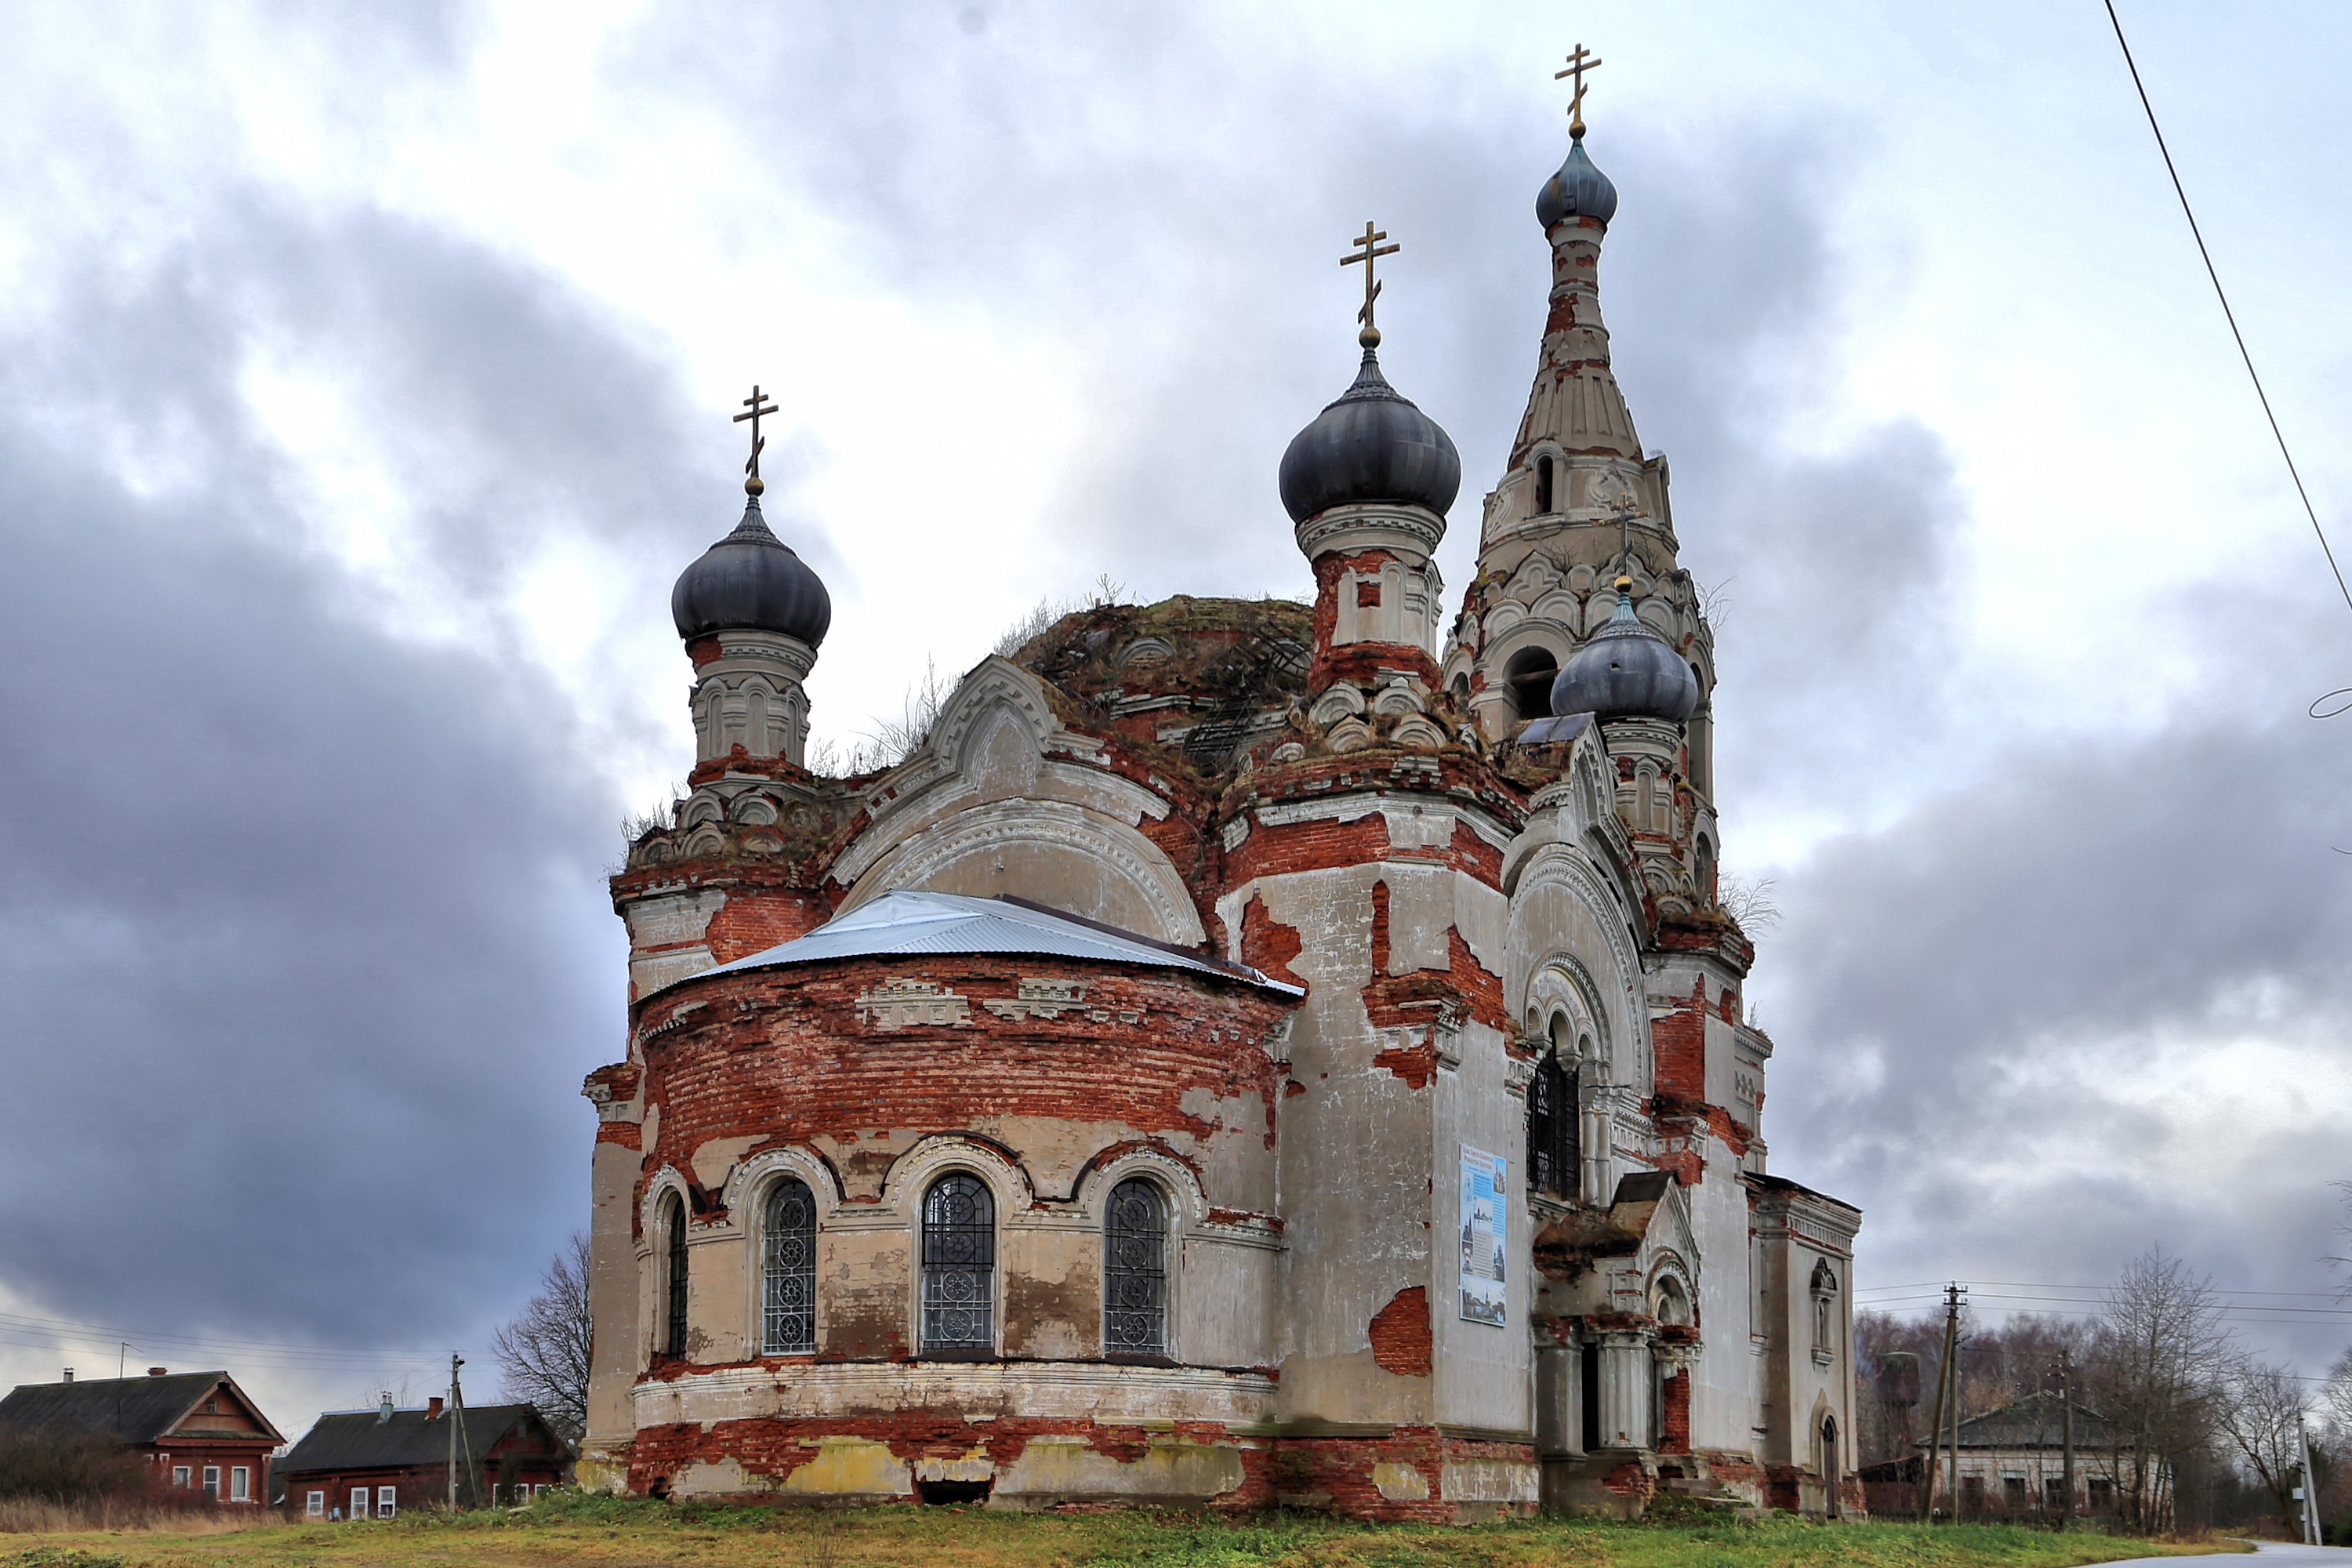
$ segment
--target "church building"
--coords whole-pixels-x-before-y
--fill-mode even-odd
[[[611,889],[632,942],[627,1053],[586,1080],[593,1106],[593,1375],[582,1484],[648,1496],[1322,1509],[1361,1517],[1467,1521],[1554,1509],[1636,1514],[1661,1489],[1826,1516],[1862,1510],[1853,1462],[1852,1258],[1859,1210],[1768,1172],[1762,1110],[1772,1046],[1740,1003],[1754,948],[1717,895],[1713,637],[1680,551],[1664,457],[1645,455],[1612,371],[1597,279],[1619,193],[1585,153],[1582,122],[1535,205],[1553,268],[1533,387],[1507,466],[1480,506],[1477,572],[1450,618],[1434,559],[1462,476],[1449,435],[1383,377],[1369,276],[1385,237],[1367,225],[1360,369],[1289,444],[1276,479],[1313,602],[1191,598],[1080,609],[962,676],[920,742],[887,770],[835,779],[805,766],[809,677],[831,621],[826,588],[762,519],[756,442],[742,520],[677,579],[671,609],[692,668],[697,758],[672,820],[636,837]]]

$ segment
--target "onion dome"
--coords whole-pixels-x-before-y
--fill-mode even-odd
[[[1618,604],[1610,620],[1568,659],[1554,679],[1549,694],[1550,710],[1555,716],[1590,711],[1597,717],[1637,716],[1675,721],[1686,720],[1696,708],[1699,695],[1696,676],[1660,635],[1640,621],[1633,610],[1630,577],[1617,578]]]
[[[1612,218],[1618,205],[1618,193],[1612,182],[1598,169],[1586,153],[1580,134],[1573,138],[1570,152],[1559,171],[1549,177],[1539,191],[1536,205],[1536,213],[1546,232],[1565,218],[1590,216],[1605,228]]]
[[[672,593],[673,618],[680,637],[688,641],[725,629],[755,629],[789,636],[815,649],[830,628],[830,595],[814,572],[769,530],[753,492],[735,530],[712,546],[678,577]]]
[[[1302,522],[1335,506],[1352,503],[1394,503],[1419,506],[1443,517],[1457,496],[1461,479],[1459,454],[1446,431],[1386,383],[1376,358],[1377,331],[1367,330],[1361,369],[1352,386],[1293,438],[1280,461],[1279,489],[1283,503],[1295,522]]]

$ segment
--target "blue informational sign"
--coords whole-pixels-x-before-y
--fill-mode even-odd
[[[1498,1327],[1506,1326],[1506,1253],[1507,1242],[1507,1162],[1504,1158],[1465,1146],[1461,1150],[1461,1319]]]

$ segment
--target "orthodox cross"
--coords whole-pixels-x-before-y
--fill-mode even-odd
[[[1373,275],[1376,258],[1397,253],[1401,247],[1398,244],[1379,244],[1388,237],[1385,231],[1378,231],[1374,223],[1368,220],[1364,234],[1353,242],[1356,251],[1340,258],[1341,266],[1361,263],[1366,266],[1364,302],[1359,312],[1359,320],[1362,324],[1361,337],[1368,347],[1377,343],[1380,336],[1374,320],[1375,302],[1381,287]]]
[[[761,388],[755,384],[751,396],[742,401],[748,412],[733,416],[732,423],[750,421],[751,426],[751,450],[746,468],[747,478],[745,487],[748,493],[756,496],[764,489],[759,470],[760,454],[764,446],[764,437],[761,435],[759,422],[761,416],[778,412],[777,405],[764,400]]]
[[[1603,62],[1597,57],[1588,57],[1587,47],[1580,42],[1567,58],[1568,68],[1555,74],[1555,80],[1574,77],[1572,100],[1569,110],[1571,136],[1580,139],[1586,130],[1580,115],[1581,103],[1585,93],[1584,72],[1599,68]]]

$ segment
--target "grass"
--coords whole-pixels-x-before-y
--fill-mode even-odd
[[[1360,1524],[1310,1516],[1272,1515],[1239,1520],[1146,1510],[1026,1516],[959,1508],[805,1509],[696,1506],[576,1496],[551,1497],[526,1510],[358,1523],[282,1525],[203,1535],[173,1527],[0,1537],[0,1568],[328,1568],[421,1563],[441,1568],[2063,1568],[2120,1557],[2239,1550],[2226,1541],[2155,1542],[1994,1526],[1927,1529],[1896,1524],[1820,1526],[1777,1515],[1754,1524],[1715,1519],[1625,1524],[1577,1519],[1467,1527]]]

